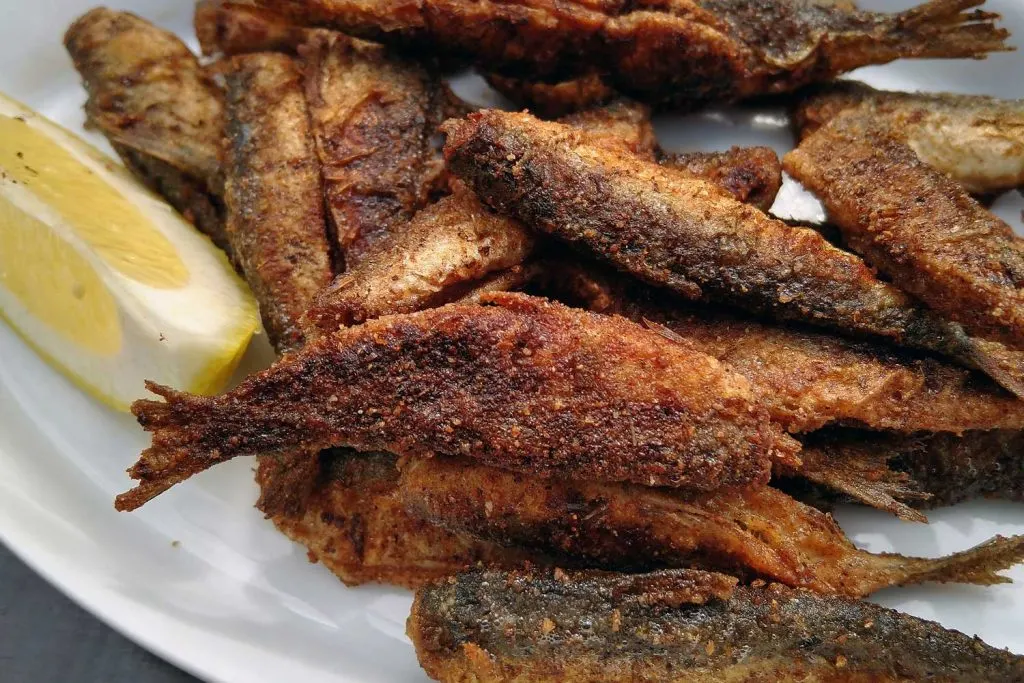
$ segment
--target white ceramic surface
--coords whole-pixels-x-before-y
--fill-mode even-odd
[[[180,486],[133,514],[116,514],[110,501],[130,484],[123,472],[147,441],[131,418],[109,412],[86,397],[50,369],[0,323],[0,538],[15,552],[68,595],[131,638],[186,669],[209,680],[249,683],[424,680],[403,630],[410,599],[406,591],[378,587],[346,588],[321,567],[307,563],[304,551],[281,536],[252,508],[256,493],[248,461],[235,460]],[[60,43],[64,27],[92,4],[87,0],[3,0],[0,12],[0,88],[74,130],[81,129],[83,93]],[[963,549],[996,534],[1024,533],[1024,507],[1005,503],[976,502],[933,513],[930,526],[902,523],[875,511],[845,508],[837,517],[857,543],[871,550],[933,556]],[[1008,573],[1021,584],[988,588],[933,586],[884,591],[876,600],[1024,653],[1024,568]],[[877,87],[946,90],[1024,97],[1024,54],[1016,53],[977,62],[908,62],[863,70],[859,75]],[[671,149],[722,149],[734,144],[771,144],[783,152],[792,144],[780,112],[736,108],[686,117],[659,117],[661,142]],[[114,0],[117,4],[190,37],[191,4],[185,0]],[[1024,45],[1024,1],[992,0],[987,5],[1006,14],[1006,23]],[[819,207],[789,187],[777,209],[784,214],[813,215]],[[1024,199],[1012,192],[996,204],[1001,215],[1019,228]],[[456,85],[462,95],[485,99],[479,79],[466,78]],[[268,360],[264,343],[249,353],[245,367],[252,370]],[[913,3],[877,0],[864,6],[889,9]]]

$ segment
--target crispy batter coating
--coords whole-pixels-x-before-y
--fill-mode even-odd
[[[390,314],[409,313],[455,301],[491,275],[522,264],[534,248],[534,235],[515,220],[493,213],[464,188],[456,188],[454,193],[418,212],[404,229],[390,241],[387,248],[378,250],[339,277],[319,295],[303,321],[310,339],[319,332],[328,332]]]
[[[687,298],[727,303],[759,314],[831,327],[845,334],[872,335],[900,344],[942,353],[983,370],[1016,394],[1024,396],[1024,364],[998,363],[957,325],[942,319],[893,286],[879,280],[860,258],[834,247],[815,231],[792,227],[738,201],[705,180],[696,179],[618,151],[589,144],[585,136],[562,124],[540,121],[529,115],[488,110],[445,125],[449,136],[444,150],[451,170],[473,188],[481,200],[497,211],[569,243],[573,248],[606,261],[648,283],[672,289]]]
[[[225,70],[226,123],[225,128],[225,194],[227,210],[227,236],[245,277],[259,303],[265,329],[278,352],[300,347],[303,337],[298,322],[318,291],[331,281],[330,249],[327,239],[320,166],[313,141],[298,69],[290,57],[275,53],[257,53],[232,57]]]
[[[535,114],[544,118],[557,118],[603,104],[616,98],[617,94],[615,90],[606,84],[598,74],[592,73],[573,79],[556,83],[548,83],[514,78],[488,72],[485,76],[487,83],[501,94],[520,107],[528,108]]]
[[[792,432],[810,432],[830,424],[861,425],[872,429],[904,432],[933,431],[961,432],[974,429],[1024,429],[1024,403],[982,375],[932,358],[903,352],[867,341],[855,341],[798,326],[781,326],[744,317],[723,310],[689,304],[595,266],[562,262],[548,267],[551,272],[539,286],[540,292],[593,311],[624,316],[636,321],[652,323],[671,339],[678,337],[748,378],[771,417]]]
[[[968,10],[983,4],[983,0],[931,0],[909,10],[891,14],[855,11],[830,3],[772,0],[682,0],[669,4],[658,2],[514,0],[499,3],[456,0],[258,0],[257,4],[285,14],[298,23],[328,27],[404,46],[428,44],[470,56],[482,67],[509,76],[556,82],[596,72],[620,92],[654,103],[692,107],[715,101],[728,101],[761,94],[783,92],[828,79],[861,66],[917,57],[980,58],[991,52],[1006,50],[1007,31],[995,27],[996,14]]]
[[[539,554],[502,547],[450,532],[408,514],[395,495],[398,479],[395,456],[382,453],[359,453],[345,449],[334,449],[322,453],[319,458],[270,455],[260,456],[256,478],[261,488],[260,508],[286,536],[308,548],[310,560],[320,562],[349,586],[377,582],[414,588],[429,580],[437,579],[480,564],[516,567],[529,560],[535,563],[545,561]]]
[[[1007,100],[985,96],[944,93],[912,93],[880,91],[855,81],[840,81],[811,90],[794,108],[793,119],[800,138],[806,138],[844,111],[859,107],[867,111],[876,124],[884,125],[889,133],[898,136],[911,147],[922,161],[951,177],[972,193],[985,194],[995,193],[1024,185],[1024,100]]]
[[[603,106],[591,108],[562,117],[561,122],[586,134],[592,143],[630,153],[645,159],[654,159],[657,144],[649,108],[639,103],[626,100],[617,100]]]
[[[111,142],[163,161],[191,178],[205,183],[216,194],[221,188],[219,152],[222,129],[222,105],[215,88],[192,53],[174,34],[160,29],[132,14],[100,7],[92,10],[76,20],[66,32],[64,42],[89,94],[86,109],[89,124],[99,129]]]
[[[739,201],[750,204],[766,212],[771,208],[782,185],[782,163],[773,149],[761,146],[747,147],[734,147],[724,152],[667,153],[659,160],[662,165],[685,172],[694,177],[703,178],[723,188]]]
[[[971,683],[1024,681],[1024,659],[942,626],[868,603],[772,585],[731,588],[730,577],[689,570],[665,570],[639,576],[543,568],[513,571],[479,571],[464,573],[419,589],[407,627],[421,665],[432,679],[454,683],[588,683],[623,682],[726,683],[782,681],[873,683],[916,681]]]
[[[892,513],[900,518],[915,521],[927,521],[916,508],[930,508],[948,505],[979,497],[1024,501],[1024,432],[1017,430],[972,431],[962,435],[927,433],[903,436],[874,434],[852,430],[828,430],[820,434],[810,435],[801,454],[802,465],[794,470],[783,468],[782,475],[797,476],[813,482],[826,490],[801,491],[800,495],[817,506],[830,505],[839,495]],[[795,483],[786,481],[787,489]]]
[[[408,315],[383,317],[318,339],[240,384],[235,390],[214,398],[194,396],[151,384],[164,401],[139,401],[132,407],[141,424],[153,434],[153,442],[129,473],[142,483],[117,499],[118,509],[132,509],[193,474],[232,457],[298,449],[310,451],[343,445],[362,450],[383,450],[401,455],[461,454],[486,463],[544,475],[562,474],[704,490],[765,483],[774,459],[792,459],[797,445],[755,405],[749,384],[708,356],[667,340],[627,320],[588,313],[524,295],[491,294],[492,306],[452,305]]]
[[[1010,582],[997,572],[1024,560],[1024,536],[996,537],[972,549],[937,559],[915,558],[892,554],[873,554],[855,547],[830,516],[771,487],[694,494],[635,485],[603,483],[581,478],[541,478],[485,466],[464,460],[441,457],[405,461],[398,492],[411,513],[454,531],[464,532],[501,545],[578,558],[591,567],[631,570],[659,567],[696,567],[724,571],[750,578],[763,578],[824,593],[860,597],[889,586],[933,582],[949,582],[985,585]]]
[[[1014,235],[1011,227],[973,200],[959,184],[925,163],[906,145],[876,127],[868,112],[857,110],[838,116],[784,158],[785,169],[821,199],[834,223],[842,230],[845,243],[905,290],[977,336],[999,341],[1012,348],[1024,349],[1024,241]]]
[[[299,47],[313,37],[316,30],[297,26],[280,15],[244,2],[233,2],[229,0],[198,0],[192,22],[203,54],[208,56],[217,55],[229,56],[253,52],[276,51],[295,53]]]
[[[319,32],[300,48],[305,76],[305,90],[324,178],[326,198],[336,239],[347,268],[353,267],[378,245],[406,223],[426,199],[433,179],[434,146],[431,141],[441,120],[440,83],[421,65],[398,58],[382,46],[335,33]]]

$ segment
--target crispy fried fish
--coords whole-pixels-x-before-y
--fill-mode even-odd
[[[942,319],[893,286],[879,280],[860,258],[832,246],[816,231],[792,227],[734,199],[704,180],[691,178],[616,150],[592,146],[581,133],[557,123],[540,121],[529,115],[487,110],[448,124],[445,152],[451,171],[465,181],[485,204],[542,232],[553,234],[583,252],[605,260],[648,283],[672,289],[685,297],[727,303],[759,314],[827,326],[847,334],[872,335],[900,344],[942,353],[984,371],[1017,395],[1024,395],[1024,363],[1001,362],[954,323]]]
[[[228,0],[200,0],[196,5],[193,21],[194,28],[203,54],[208,56],[221,55],[229,56],[253,52],[276,51],[295,53],[300,46],[312,38],[316,30],[297,26],[279,14],[242,2],[232,2]]]
[[[318,291],[331,281],[330,249],[327,239],[320,166],[315,151],[299,70],[290,57],[275,53],[255,53],[231,58],[225,70],[226,123],[225,128],[225,194],[227,210],[227,236],[245,277],[260,304],[261,315],[270,340],[280,352],[301,346],[303,338],[298,322]]]
[[[806,138],[844,111],[859,107],[891,133],[897,135],[910,146],[922,161],[951,177],[972,193],[988,195],[1024,185],[1024,100],[1007,100],[985,96],[944,93],[912,93],[881,91],[855,81],[838,81],[810,91],[794,109],[794,122],[801,138]]]
[[[428,676],[438,681],[483,683],[524,682],[590,683],[617,682],[734,683],[759,681],[874,682],[931,681],[949,683],[1019,682],[1024,680],[1024,658],[933,623],[872,604],[773,585],[736,588],[731,577],[698,571],[670,570],[637,575],[551,569],[511,571],[473,571],[423,586],[417,593],[406,629]]]
[[[219,150],[222,131],[222,106],[215,88],[192,53],[174,34],[160,29],[130,13],[97,8],[77,19],[65,34],[64,43],[89,93],[86,109],[89,123],[99,129],[112,142],[160,160],[194,179],[205,182],[212,191],[219,192]]]
[[[912,149],[879,128],[867,114],[858,110],[841,114],[785,156],[785,169],[821,199],[834,223],[842,230],[845,243],[904,289],[976,336],[999,341],[1012,348],[1024,348],[1024,241],[1015,236],[1011,227],[979,204],[957,182],[918,159]]]
[[[618,97],[616,91],[606,84],[598,74],[592,72],[581,77],[557,83],[549,83],[512,78],[493,73],[486,74],[485,78],[488,84],[519,107],[528,108],[537,115],[546,118],[557,118],[606,103]]]
[[[771,417],[792,432],[810,432],[830,424],[860,425],[872,429],[905,432],[930,431],[962,432],[970,429],[1024,429],[1024,403],[984,376],[936,359],[899,351],[868,341],[855,341],[792,325],[784,327],[743,317],[727,311],[687,303],[593,265],[561,261],[543,269],[548,274],[536,282],[533,291],[600,313],[621,315],[638,322],[645,322],[672,339],[678,337],[748,378]]]
[[[850,430],[828,430],[820,434],[810,435],[801,454],[802,465],[795,469],[782,468],[781,474],[802,477],[832,492],[821,497],[819,490],[809,492],[815,505],[833,502],[838,494],[911,521],[926,521],[925,516],[913,508],[929,508],[948,505],[979,497],[1024,501],[1024,432],[1016,430],[971,431],[962,435],[931,433],[904,435],[875,434]]]
[[[931,559],[869,553],[854,546],[830,516],[771,487],[695,494],[630,484],[602,483],[580,477],[543,479],[450,457],[405,461],[398,490],[409,512],[446,528],[506,546],[528,548],[557,555],[579,558],[583,564],[602,568],[635,570],[656,567],[698,567],[725,571],[751,578],[763,578],[824,593],[860,597],[890,586],[934,582],[949,582],[988,585],[1010,582],[997,572],[1024,560],[1024,536],[996,537],[977,547],[942,558]]]
[[[300,48],[305,76],[305,90],[324,178],[327,204],[336,238],[347,268],[351,268],[410,219],[416,209],[425,203],[431,184],[435,152],[432,140],[441,121],[440,82],[422,66],[399,58],[380,45],[329,32],[319,32]]]
[[[236,456],[297,449],[317,450],[338,445],[424,457],[440,453],[465,455],[486,463],[541,474],[583,474],[587,477],[707,490],[767,482],[773,459],[792,459],[796,447],[754,402],[748,382],[705,355],[667,340],[624,319],[588,313],[524,295],[491,294],[491,306],[453,305],[402,316],[388,316],[317,339],[220,397],[205,398],[150,384],[165,401],[137,401],[132,410],[154,439],[129,474],[142,483],[117,499],[118,509],[132,509],[193,474]]]
[[[395,456],[383,453],[359,453],[346,449],[333,449],[323,452],[318,458],[266,455],[259,458],[257,480],[261,488],[259,507],[287,537],[309,548],[310,561],[319,561],[348,585],[378,582],[415,588],[426,581],[443,577],[481,563],[489,566],[516,567],[528,560],[536,563],[544,560],[538,554],[506,548],[449,532],[406,513],[401,502],[394,496],[398,480]]]
[[[812,83],[826,81],[857,67],[905,58],[981,58],[991,52],[1005,50],[1008,32],[995,26],[996,14],[969,10],[982,4],[984,0],[932,0],[903,12],[888,14],[851,10],[846,6],[797,0],[681,0],[677,2],[529,2],[525,0],[480,3],[469,0],[258,0],[258,5],[283,13],[298,23],[330,27],[398,45],[429,44],[470,56],[489,71],[552,82],[597,72],[620,92],[654,103],[691,107],[715,101],[728,101],[756,95],[789,91]]]
[[[647,159],[654,159],[657,145],[649,108],[641,103],[619,99],[602,106],[583,110],[566,116],[561,119],[562,123],[584,133],[592,143],[623,151]]]
[[[705,179],[723,188],[739,201],[753,205],[766,212],[771,208],[782,185],[782,163],[773,149],[761,146],[749,147],[734,147],[724,152],[698,152],[665,154],[659,160],[662,165],[688,173],[692,177]]]

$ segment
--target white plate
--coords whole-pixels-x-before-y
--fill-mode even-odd
[[[123,472],[147,441],[131,418],[106,411],[53,372],[0,323],[0,537],[16,553],[59,588],[102,619],[151,650],[201,677],[216,681],[260,682],[423,681],[403,629],[411,597],[406,591],[376,587],[347,589],[320,566],[308,564],[304,550],[279,535],[252,507],[256,494],[248,461],[235,460],[180,486],[133,514],[115,513],[111,498],[130,484]],[[0,88],[75,130],[81,129],[83,93],[60,43],[64,28],[95,0],[5,0],[0,32]],[[857,543],[871,550],[931,556],[962,550],[995,534],[1024,533],[1024,507],[994,502],[977,502],[933,513],[931,526],[901,523],[881,513],[860,509],[843,510],[838,518]],[[1021,585],[989,588],[935,586],[885,591],[877,601],[979,636],[994,645],[1024,653],[1024,568],[1009,572]],[[863,70],[859,76],[879,87],[988,93],[1008,97],[1024,97],[1020,52],[977,62],[908,62]],[[792,143],[778,113],[739,109],[658,120],[663,144],[676,149],[721,149],[733,144],[772,144],[782,152]],[[116,3],[190,37],[191,4],[182,0],[135,0]],[[1024,36],[1024,7],[1019,0],[990,1],[1018,36]],[[1024,202],[1016,192],[997,203],[1001,215],[1018,228]],[[481,97],[479,80],[469,79],[459,83],[459,91]],[[249,354],[249,369],[269,358],[265,346]],[[890,8],[913,3],[879,1],[863,4]],[[786,193],[801,213],[815,208]]]

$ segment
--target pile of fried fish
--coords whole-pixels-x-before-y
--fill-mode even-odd
[[[130,511],[195,474],[237,456],[256,456],[260,511],[347,584],[382,582],[418,588],[408,631],[427,674],[444,681],[1024,681],[1024,659],[928,622],[859,601],[884,587],[932,581],[984,585],[1008,581],[997,572],[1024,560],[1024,537],[1000,538],[938,560],[867,552],[854,546],[826,511],[837,501],[856,501],[923,523],[923,509],[980,496],[1024,500],[1024,242],[985,207],[993,195],[1024,185],[1024,103],[977,96],[886,92],[834,78],[854,68],[905,58],[978,58],[1007,49],[1007,33],[980,0],[931,0],[898,14],[861,11],[848,0],[680,0],[676,2],[415,0],[203,0],[194,15],[203,61],[174,36],[129,13],[96,8],[71,25],[64,42],[88,90],[87,115],[131,170],[225,250],[259,299],[265,331],[281,357],[222,396],[202,397],[156,385],[132,410],[153,441],[129,472],[138,484],[115,502]],[[786,98],[800,142],[782,161],[766,147],[681,155],[660,149],[650,123],[650,108],[690,109],[755,97]],[[823,201],[828,224],[798,224],[769,214],[784,170]],[[476,66],[496,89],[532,113],[477,109],[446,88],[445,75]]]

